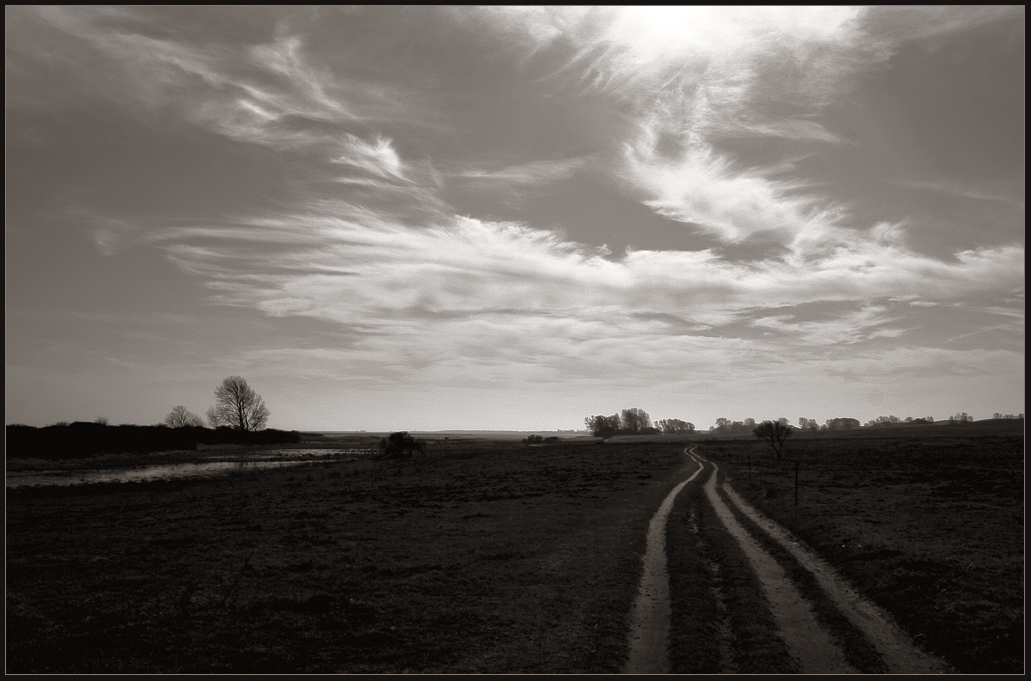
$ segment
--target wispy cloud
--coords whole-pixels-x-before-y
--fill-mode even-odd
[[[1002,10],[745,7],[741,8],[434,8],[420,22],[378,13],[369,22],[385,40],[337,40],[334,20],[357,32],[350,17],[265,14],[260,27],[236,32],[179,25],[144,8],[56,8],[17,9],[15,19],[52,41],[37,49],[23,37],[8,47],[12,110],[66,112],[98,102],[151,128],[219,144],[253,164],[274,163],[282,173],[281,193],[182,218],[94,208],[78,214],[95,246],[114,267],[130,242],[156,249],[208,292],[207,302],[253,311],[266,323],[323,324],[336,332],[305,342],[259,339],[224,351],[230,366],[309,379],[341,375],[372,389],[402,382],[417,386],[575,385],[603,389],[619,376],[619,389],[678,385],[722,391],[786,380],[833,390],[843,379],[886,384],[895,376],[961,375],[1023,365],[1013,347],[1023,334],[1024,247],[1022,238],[1004,229],[926,254],[910,233],[930,220],[902,210],[857,211],[854,192],[831,193],[813,157],[853,152],[851,132],[824,112],[860,82],[885,68],[904,41],[946,38],[964,26],[1004,17]],[[999,192],[994,184],[901,175],[883,180],[893,190],[978,202],[1011,215],[1023,210],[1022,180]],[[660,246],[614,253],[601,244],[615,231],[634,235],[647,220]],[[26,81],[51,67],[76,87],[41,92]],[[18,130],[18,139],[45,145],[47,137]],[[380,10],[354,9],[354,22]]]
[[[493,169],[468,165],[451,173],[447,173],[448,177],[466,181],[471,184],[487,186],[510,185],[534,186],[554,183],[568,179],[585,163],[585,159],[566,159],[554,161],[537,161],[521,164],[511,165]]]
[[[864,241],[861,248],[839,248],[820,260],[792,263],[788,259],[731,264],[712,252],[633,251],[614,261],[603,251],[559,239],[554,233],[514,223],[495,223],[461,217],[433,227],[406,226],[371,214],[352,214],[348,219],[326,214],[272,217],[256,222],[253,229],[192,228],[166,232],[161,241],[180,265],[205,277],[219,302],[256,308],[275,316],[307,316],[362,330],[369,335],[354,346],[356,359],[414,372],[431,381],[444,366],[452,380],[474,380],[484,366],[514,365],[539,375],[588,364],[598,371],[632,363],[654,378],[648,364],[656,358],[693,364],[692,353],[721,351],[716,339],[739,338],[753,353],[765,349],[782,355],[798,342],[811,350],[901,336],[898,313],[875,303],[818,322],[764,310],[819,301],[887,300],[902,291],[928,302],[1021,285],[1024,253],[1017,247],[961,253],[953,264],[926,258],[890,242]],[[756,320],[744,328],[734,324],[748,317]],[[764,340],[763,329],[777,332]]]

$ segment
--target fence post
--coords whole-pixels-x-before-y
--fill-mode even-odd
[[[799,463],[800,462],[796,461],[794,467],[795,478],[794,497],[794,505],[797,506],[798,504],[798,489],[799,467]]]

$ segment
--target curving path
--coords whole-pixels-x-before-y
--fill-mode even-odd
[[[742,548],[761,585],[778,626],[778,633],[798,661],[803,673],[855,673],[831,635],[816,619],[812,609],[778,563],[744,528],[717,492],[718,465],[695,454],[696,446],[691,446],[683,452],[698,464],[698,469],[666,496],[649,526],[642,579],[633,608],[628,661],[624,673],[669,673],[668,645],[670,622],[669,586],[665,550],[666,523],[677,495],[709,465],[713,470],[704,486],[707,499],[726,528]],[[724,483],[722,487],[731,503],[790,553],[817,581],[839,610],[859,629],[878,652],[891,673],[942,673],[948,669],[946,664],[920,651],[888,615],[864,598],[822,560],[778,524],[759,513]]]
[[[690,477],[679,484],[666,496],[649,525],[642,578],[637,598],[634,603],[631,620],[629,659],[623,673],[669,673],[668,641],[671,617],[665,541],[667,519],[677,496],[683,488],[701,473],[703,466],[699,462],[699,467]]]

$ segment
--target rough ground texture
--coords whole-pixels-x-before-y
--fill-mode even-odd
[[[904,673],[938,673],[949,670],[949,666],[918,649],[890,617],[861,595],[826,563],[783,528],[761,514],[721,481],[719,466],[696,455],[697,447],[690,447],[684,452],[701,467],[674,488],[651,521],[640,591],[633,613],[627,672],[664,673],[671,671],[735,672],[740,668],[733,660],[732,649],[743,642],[731,625],[732,617],[719,575],[731,552],[725,550],[728,539],[741,550],[770,614],[768,628],[784,644],[790,662],[768,671],[814,673],[854,673],[861,671]],[[687,556],[681,547],[671,546],[677,571],[694,572],[695,582],[675,581],[677,588],[694,592],[692,597],[670,591],[665,556],[656,555],[665,548],[666,524],[677,495],[704,471],[706,475],[695,484],[703,487],[706,501],[727,534],[706,525],[705,539],[697,518],[702,514],[695,494],[688,519],[688,532],[678,534],[682,543],[692,544],[696,556]],[[677,630],[670,636],[671,607],[660,601],[666,596],[678,604]],[[685,648],[695,648],[707,664],[698,669]],[[684,604],[692,600],[696,616],[684,615]],[[712,544],[723,544],[722,553],[710,549]],[[671,643],[669,652],[661,647],[664,641]],[[774,649],[769,659],[777,665]],[[849,662],[853,659],[861,662],[858,668]]]
[[[678,445],[561,445],[533,448],[516,444],[468,443],[436,448],[409,462],[377,461],[316,464],[312,468],[244,473],[213,480],[9,491],[7,495],[7,671],[17,673],[288,673],[309,672],[612,673],[625,665],[629,613],[637,589],[648,522],[674,483],[673,474],[685,464]]]
[[[726,470],[730,484],[751,506],[789,530],[911,635],[919,648],[948,662],[959,673],[1022,673],[1024,669],[1024,451],[1023,422],[1015,421],[893,430],[889,429],[811,437],[801,436],[787,442],[782,463],[756,440],[716,440],[701,443],[699,450]],[[800,463],[798,506],[794,504],[793,467]]]
[[[632,611],[628,658],[624,671],[628,673],[645,673],[662,674],[669,673],[668,649],[670,621],[670,598],[666,554],[666,524],[676,498],[683,488],[695,479],[701,471],[701,465],[693,465],[694,473],[684,481],[678,484],[666,497],[649,524],[646,549],[643,558],[642,576],[637,597]]]
[[[779,634],[798,663],[802,673],[852,673],[856,671],[846,663],[843,653],[834,642],[831,636],[817,621],[810,604],[806,602],[776,560],[763,549],[736,520],[731,512],[716,493],[716,485],[719,469],[714,466],[705,486],[706,494],[717,515],[744,551],[763,588],[764,593],[776,620]]]

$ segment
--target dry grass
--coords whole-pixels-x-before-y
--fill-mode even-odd
[[[205,481],[106,485],[9,491],[7,497],[7,671],[43,673],[372,672],[616,672],[625,662],[629,610],[637,586],[647,524],[683,463],[679,447],[667,445],[560,445],[536,448],[472,443],[442,448],[407,463],[380,461],[321,463],[303,468],[246,473]]]
[[[301,468],[248,472],[214,480],[17,490],[7,492],[7,671],[42,673],[370,672],[603,673],[620,671],[625,660],[628,616],[637,587],[648,521],[683,470],[682,445],[673,443],[560,444],[543,448],[469,440],[442,444],[411,461],[324,462]],[[945,658],[961,672],[1023,672],[1023,434],[943,427],[789,440],[780,466],[756,439],[700,442],[699,454],[717,459],[744,497],[801,537],[901,623],[924,648]],[[701,496],[700,484],[686,487],[671,514],[668,538],[673,614],[671,661],[674,671],[785,672],[792,667],[742,553]],[[800,505],[793,506],[791,465],[802,463]],[[326,441],[324,446],[364,446],[361,442]]]
[[[864,593],[892,614],[923,648],[941,657],[963,673],[1023,673],[1024,622],[1023,601],[1024,549],[1023,512],[1024,435],[971,428],[934,427],[933,434],[881,432],[876,436],[798,439],[788,442],[783,463],[774,462],[770,450],[756,441],[742,440],[703,444],[698,453],[718,459],[737,490],[763,512],[777,520],[819,552]],[[799,505],[793,505],[793,462],[801,463]]]
[[[706,498],[702,488],[709,473],[703,473],[695,484],[688,485],[678,497],[667,526],[671,603],[670,665],[672,673],[710,674],[715,673],[753,673],[757,674],[798,673],[798,667],[778,633],[778,628],[759,583],[743,550],[725,528]]]

